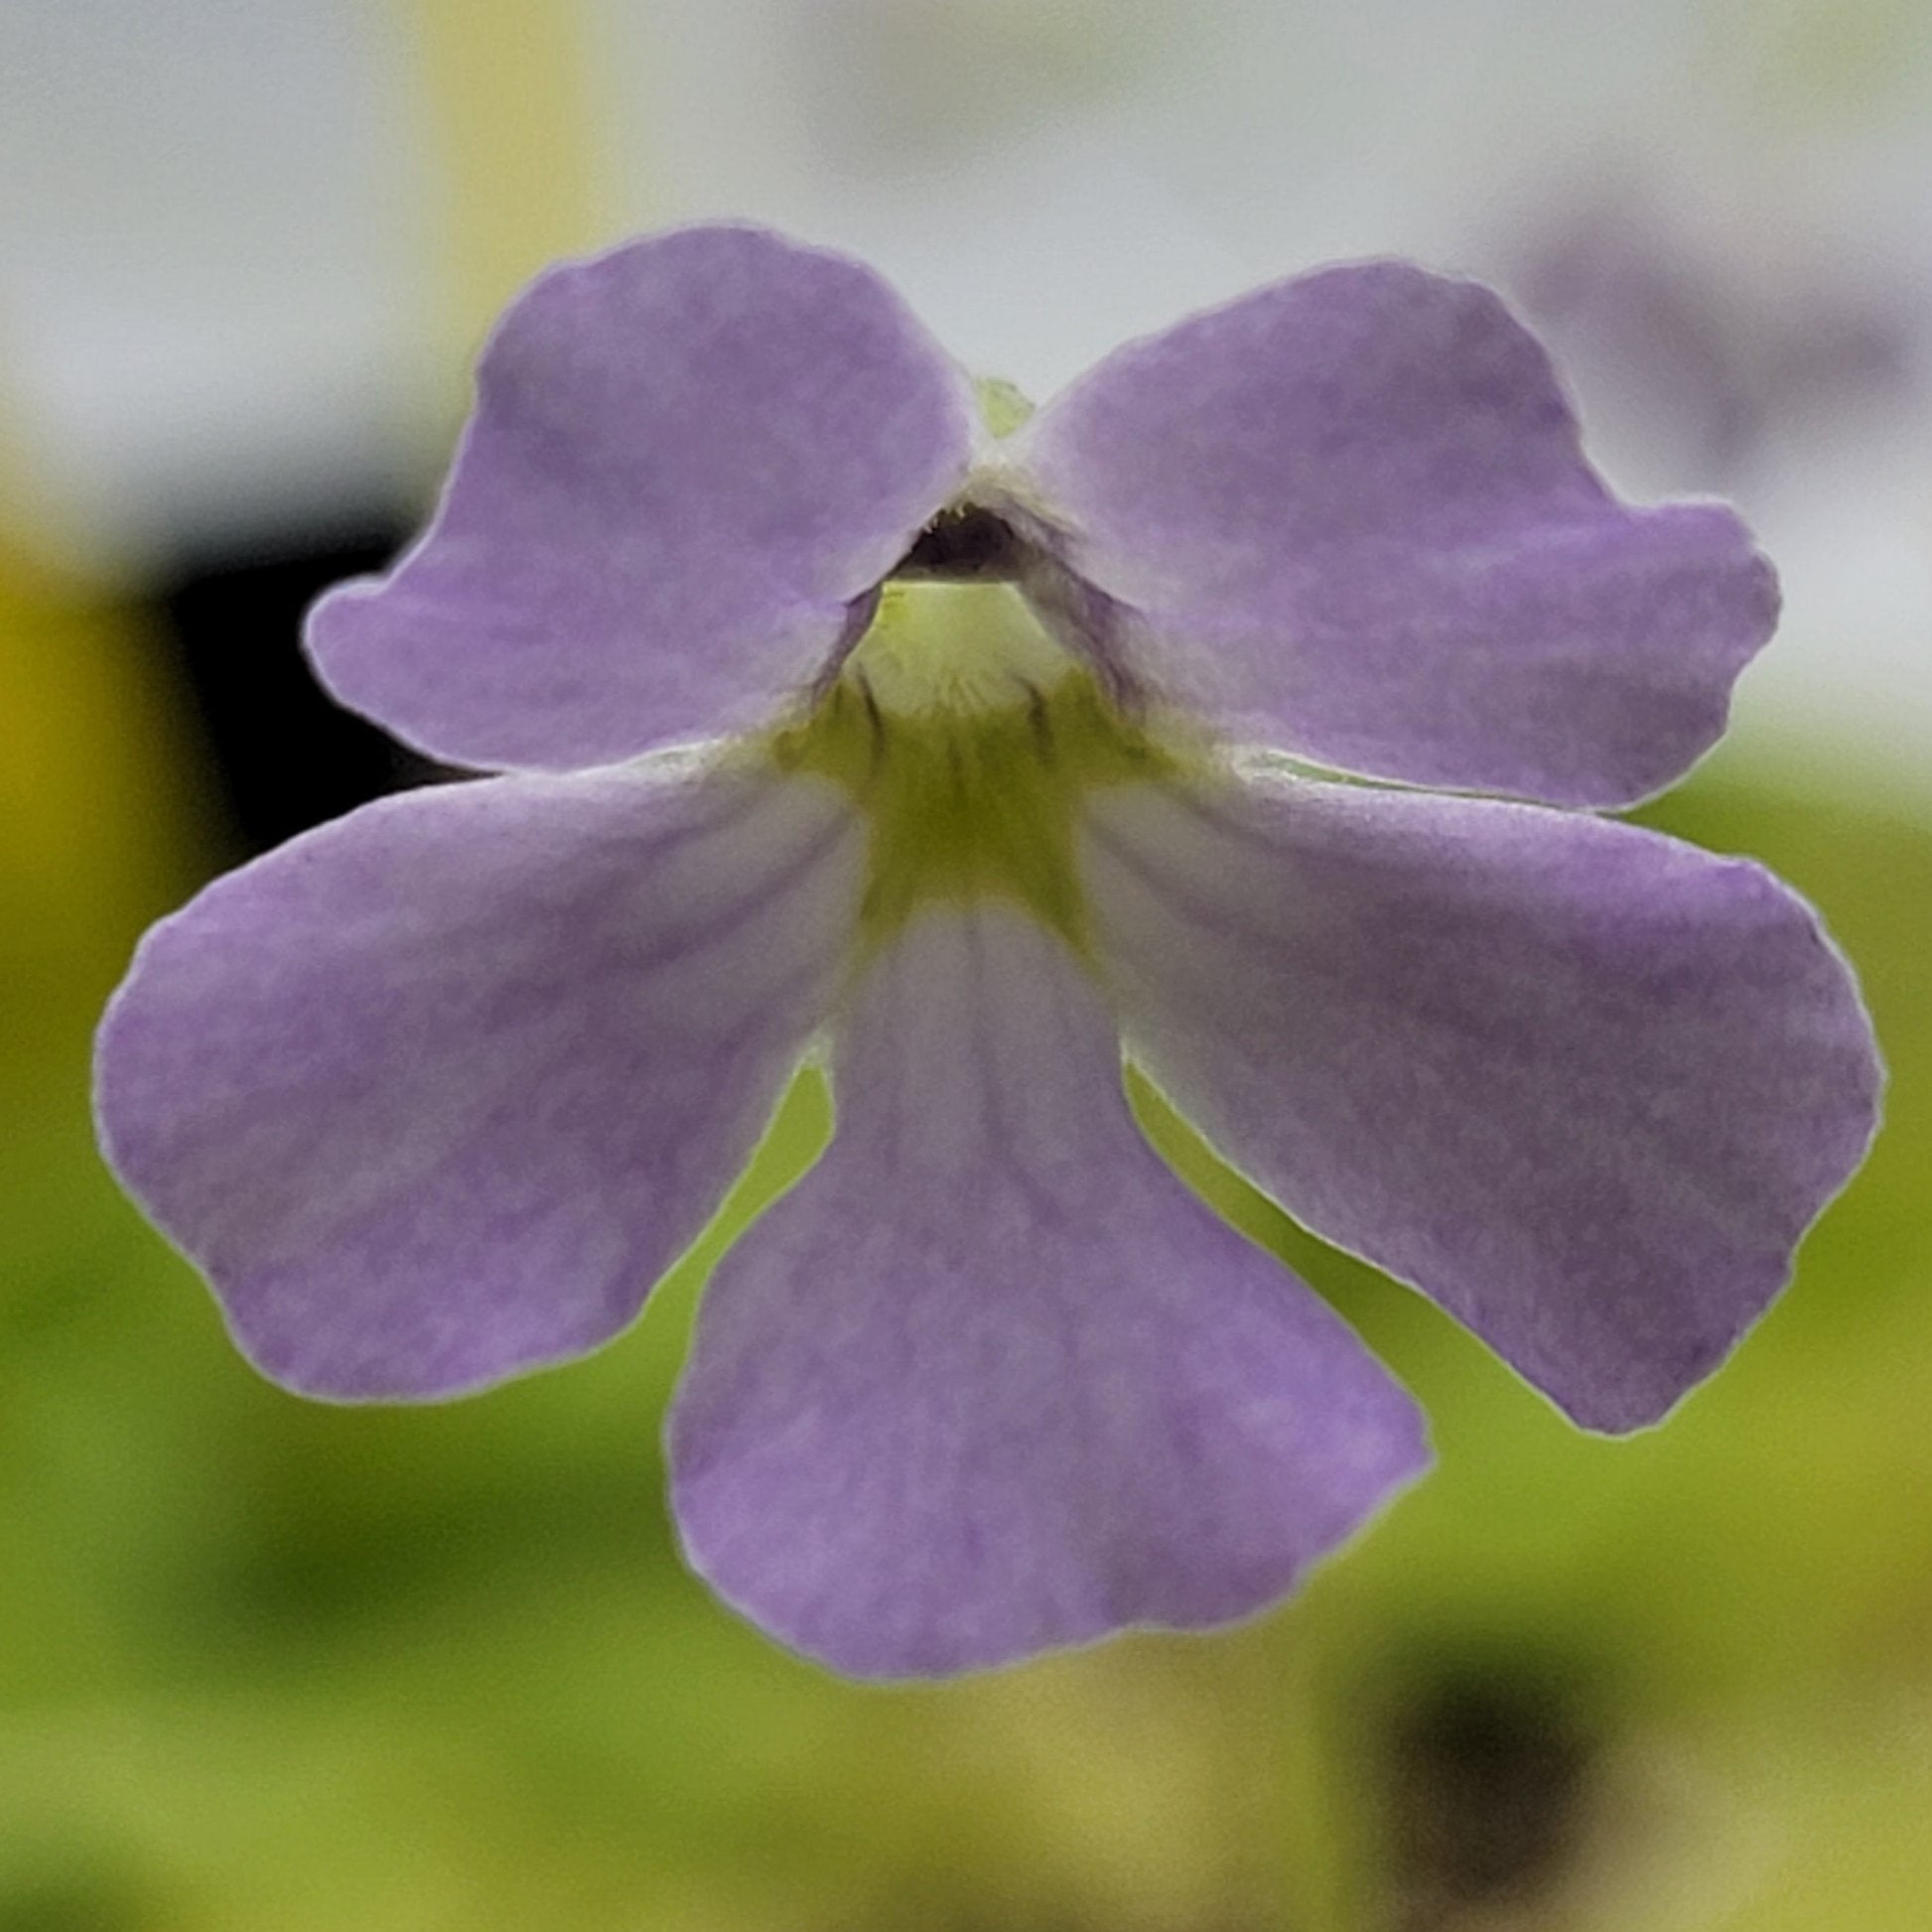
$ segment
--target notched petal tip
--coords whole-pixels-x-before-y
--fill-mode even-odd
[[[1425,1416],[1409,1401],[1406,1421],[1392,1415],[1378,1425],[1373,1466],[1354,1514],[1330,1527],[1323,1542],[1312,1534],[1304,1556],[1224,1599],[1222,1605],[1176,1615],[1144,1610],[1129,1593],[1084,1626],[963,1636],[959,1629],[937,1628],[909,1640],[879,1621],[798,1619],[759,1584],[749,1586],[729,1557],[718,1558],[675,1510],[674,1525],[682,1562],[718,1598],[763,1634],[802,1660],[855,1682],[887,1687],[944,1682],[1023,1667],[1039,1659],[1087,1650],[1122,1636],[1211,1636],[1241,1629],[1282,1608],[1322,1565],[1338,1559],[1375,1529],[1434,1468],[1437,1461]],[[914,1568],[909,1587],[922,1592],[930,1587]],[[667,1432],[666,1458],[677,1455],[677,1439]],[[919,1553],[908,1547],[899,1554],[915,1560]]]

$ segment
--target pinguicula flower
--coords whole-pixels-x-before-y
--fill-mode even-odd
[[[1774,626],[1774,576],[1723,506],[1625,506],[1592,474],[1547,357],[1489,292],[1392,262],[1339,267],[1276,285],[1120,349],[1037,411],[966,377],[865,266],[741,225],[649,237],[544,275],[511,308],[483,354],[477,408],[429,530],[386,576],[339,588],[313,611],[307,648],[334,694],[437,759],[497,773],[378,801],[225,877],[148,934],[102,1028],[97,1094],[105,1147],[123,1181],[209,1279],[241,1349],[276,1382],[328,1400],[428,1400],[472,1391],[606,1342],[713,1215],[802,1061],[825,1055],[837,1114],[830,1150],[717,1267],[668,1427],[674,1507],[688,1559],[725,1598],[795,1648],[859,1676],[950,1673],[1139,1625],[1213,1626],[1273,1601],[1426,1464],[1415,1405],[1320,1299],[1209,1212],[1144,1142],[1123,1093],[1124,1054],[1291,1215],[1434,1299],[1586,1429],[1650,1425],[1721,1361],[1789,1278],[1795,1244],[1866,1149],[1881,1076],[1854,978],[1807,905],[1762,869],[1597,815],[1665,787],[1720,736],[1731,681]]]

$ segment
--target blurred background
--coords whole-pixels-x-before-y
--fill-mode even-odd
[[[0,1932],[1916,1932],[1932,1919],[1932,6],[1925,0],[9,0],[0,13]],[[1327,1253],[1177,1140],[1175,1159],[1353,1318],[1430,1407],[1443,1466],[1285,1610],[1213,1640],[1142,1639],[918,1692],[848,1687],[766,1645],[681,1572],[664,1518],[658,1427],[706,1261],[823,1131],[821,1100],[795,1095],[758,1169],[640,1326],[591,1363],[436,1411],[330,1411],[277,1394],[233,1355],[206,1293],[119,1196],[92,1156],[85,1097],[89,1029],[140,928],[224,865],[421,771],[318,698],[295,651],[301,608],[328,581],[380,563],[423,512],[461,418],[471,357],[492,312],[544,262],[663,222],[718,212],[757,215],[873,259],[967,362],[1042,396],[1121,338],[1318,259],[1395,251],[1497,281],[1559,348],[1600,459],[1634,494],[1718,490],[1739,499],[1786,576],[1785,631],[1742,686],[1732,738],[1652,819],[1713,846],[1759,855],[1817,899],[1863,972],[1893,1070],[1890,1127],[1868,1168],[1807,1245],[1798,1283],[1724,1373],[1660,1431],[1620,1445],[1583,1439],[1416,1298]]]

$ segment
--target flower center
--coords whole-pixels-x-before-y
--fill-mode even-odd
[[[995,511],[968,502],[942,510],[922,532],[893,576],[906,581],[1009,582],[1018,579],[1025,561],[1024,545],[1009,523]]]
[[[808,716],[767,740],[769,754],[782,769],[824,775],[845,787],[865,810],[871,826],[870,873],[861,920],[869,944],[889,938],[925,901],[997,895],[1018,900],[1083,952],[1087,943],[1084,907],[1072,861],[1076,813],[1083,794],[1093,787],[1174,774],[1186,759],[1181,749],[1116,708],[1093,677],[1045,633],[1016,590],[999,581],[925,581],[889,583],[872,626]]]

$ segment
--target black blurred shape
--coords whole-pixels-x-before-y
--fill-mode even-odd
[[[1406,1932],[1456,1926],[1473,1907],[1535,1897],[1566,1872],[1578,1849],[1598,1742],[1587,1702],[1567,1676],[1516,1660],[1447,1661],[1416,1681],[1395,1707],[1387,1739],[1390,1806]]]
[[[367,723],[338,708],[317,684],[299,647],[301,621],[308,606],[335,582],[384,567],[405,539],[402,520],[380,514],[336,529],[293,535],[274,546],[207,552],[187,559],[160,596],[166,639],[197,710],[216,765],[222,801],[240,845],[258,852],[370,798],[434,774],[434,767]]]

